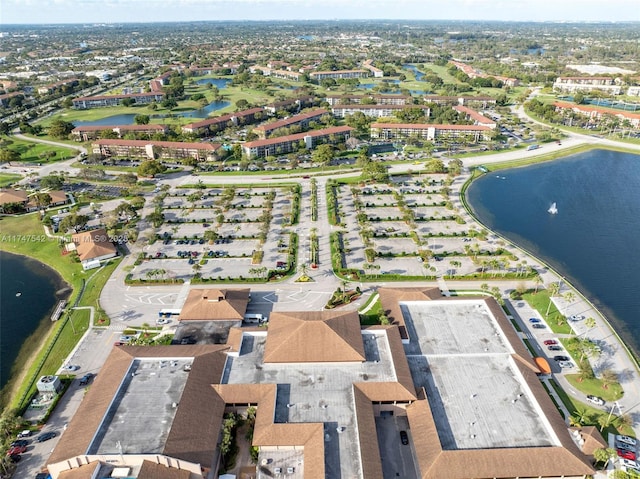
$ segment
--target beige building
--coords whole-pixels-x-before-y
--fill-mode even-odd
[[[114,257],[117,255],[117,250],[107,233],[105,229],[95,229],[97,230],[88,231],[72,235],[72,249],[76,251],[80,259],[84,270],[92,269],[100,266],[101,262]]]

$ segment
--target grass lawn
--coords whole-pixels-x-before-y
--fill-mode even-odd
[[[559,312],[554,303],[551,303],[548,318],[545,314],[549,305],[549,293],[545,290],[540,290],[536,293],[527,293],[523,295],[523,299],[539,312],[540,315],[547,320],[548,325],[556,334],[573,334],[571,327],[567,323],[565,317]]]
[[[580,382],[578,374],[567,374],[565,377],[571,385],[585,394],[598,396],[609,402],[615,401],[621,398],[623,394],[622,386],[618,383],[610,384],[607,389],[604,389],[602,381],[596,378],[592,379],[586,379]]]
[[[5,173],[0,173],[0,187],[5,187],[21,179],[23,177],[20,175],[11,174]]]
[[[71,149],[34,142],[27,141],[10,136],[3,135],[0,139],[4,142],[11,142],[7,146],[8,149],[18,152],[21,156],[21,160],[25,162],[36,163],[45,163],[68,159],[74,157],[77,153],[76,151]],[[48,161],[44,158],[39,156],[47,152],[55,152],[55,156]]]
[[[380,316],[383,311],[381,305],[378,294],[373,294],[369,299],[365,305],[360,309],[364,310],[373,302],[373,306],[365,313],[360,313],[360,321],[362,325],[378,325]]]

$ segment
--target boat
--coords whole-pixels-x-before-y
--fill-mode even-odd
[[[548,210],[549,213],[552,214],[557,214],[558,212],[557,205],[556,207],[556,202],[553,202]]]

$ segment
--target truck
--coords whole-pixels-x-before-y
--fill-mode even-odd
[[[261,324],[267,321],[267,320],[262,314],[256,313],[254,314],[245,314],[244,318],[244,322],[246,323]]]

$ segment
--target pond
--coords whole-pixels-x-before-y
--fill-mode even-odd
[[[211,84],[215,86],[219,89],[221,89],[226,88],[229,83],[233,80],[226,78],[202,78],[204,79],[200,79],[196,80],[196,83],[200,85],[205,84]]]

